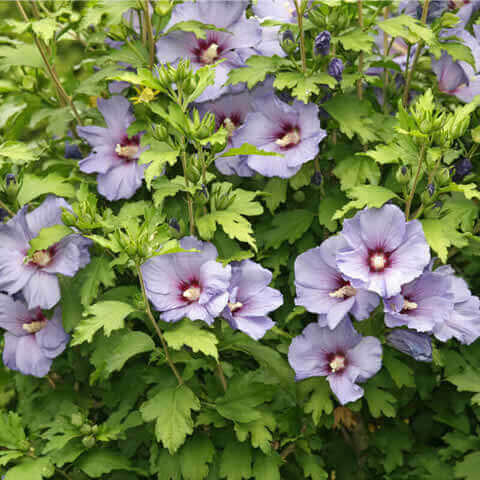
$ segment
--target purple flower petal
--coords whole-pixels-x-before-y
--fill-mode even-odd
[[[98,186],[98,192],[107,199],[111,201],[122,199],[127,199],[131,198],[142,184],[144,176],[144,171],[147,165],[139,165],[133,160],[128,162],[124,162],[112,168],[105,173],[101,173],[97,176]]]
[[[64,330],[61,320],[61,311],[59,307],[57,307],[52,318],[47,323],[45,327],[35,334],[35,339],[44,356],[50,359],[57,358],[65,349],[70,337]]]
[[[28,317],[28,311],[25,305],[22,301],[16,301],[10,296],[4,294],[0,294],[0,327],[17,336],[22,336],[29,333],[21,327]]]
[[[32,238],[38,235],[41,229],[50,227],[55,225],[62,224],[62,209],[72,210],[71,206],[62,198],[57,197],[50,195],[44,201],[41,205],[31,212],[26,215],[26,220],[29,228],[32,233]]]
[[[27,302],[28,308],[31,309],[38,307],[45,309],[49,309],[56,305],[60,299],[60,289],[58,280],[56,276],[49,273],[44,272],[40,270],[36,270],[23,288],[22,292]]]
[[[37,377],[43,377],[48,374],[52,363],[52,359],[46,357],[36,342],[34,334],[21,337],[15,337],[18,339],[16,343],[16,369],[26,375],[31,375]]]

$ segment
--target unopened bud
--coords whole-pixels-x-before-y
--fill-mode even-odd
[[[94,447],[96,442],[95,438],[92,436],[85,436],[87,437],[83,437],[82,442],[85,448],[89,449]]]
[[[342,80],[344,67],[342,60],[338,58],[333,58],[330,62],[328,66],[328,74],[334,78],[339,82]]]
[[[303,191],[299,190],[295,192],[293,196],[294,201],[298,203],[301,203],[305,201],[305,194]]]
[[[180,226],[176,218],[172,218],[169,222],[169,226],[174,229],[178,232],[180,232]]]
[[[320,186],[322,183],[323,178],[321,172],[319,171],[315,171],[311,178],[311,184],[316,186]]]
[[[5,180],[5,181],[7,188],[12,184],[16,185],[16,176],[13,174],[10,173],[6,175]]]
[[[327,31],[323,31],[316,36],[314,43],[314,53],[317,55],[322,55],[324,56],[329,54],[330,50],[331,34]]]
[[[83,424],[80,430],[81,433],[85,435],[90,434],[92,430],[91,426],[87,424]]]
[[[431,183],[427,185],[427,190],[430,196],[431,198],[435,192],[435,187],[433,183]]]
[[[83,417],[82,415],[78,413],[75,413],[71,415],[71,424],[74,426],[81,427],[83,424]]]
[[[396,176],[396,180],[401,184],[405,184],[409,182],[410,178],[410,174],[408,169],[406,166],[402,166],[397,169]]]

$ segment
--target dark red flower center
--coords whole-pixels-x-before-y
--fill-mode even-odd
[[[41,330],[45,327],[48,321],[46,317],[43,314],[40,308],[37,308],[35,313],[32,317],[22,324],[22,329],[31,334],[36,333]]]
[[[370,250],[368,253],[368,265],[371,272],[383,272],[386,268],[390,266],[390,261],[389,254],[382,249],[378,249],[374,250]]]
[[[343,352],[335,352],[337,353],[332,353],[327,356],[328,365],[331,373],[340,373],[344,371],[347,366],[347,360]]]
[[[202,290],[198,280],[199,279],[193,278],[186,282],[181,282],[179,286],[180,294],[179,298],[184,302],[191,303],[198,301],[200,297]]]
[[[416,302],[412,301],[412,299],[406,296],[404,296],[404,302],[401,312],[400,310],[400,314],[408,314],[414,310],[418,308],[418,304]]]
[[[140,146],[140,138],[138,134],[132,137],[125,136],[122,138],[121,142],[116,145],[115,150],[117,156],[126,161],[134,160],[137,157]]]
[[[283,150],[287,150],[297,145],[301,140],[301,133],[299,127],[290,123],[285,123],[281,128],[274,136],[276,144]]]
[[[337,285],[336,289],[329,293],[330,297],[343,299],[351,297],[356,295],[356,289],[351,285],[350,281],[348,281],[339,276],[337,279]]]
[[[215,32],[207,32],[207,39],[196,39],[196,44],[191,51],[197,63],[204,65],[209,65],[214,63],[220,58],[222,53],[224,49]]]
[[[49,265],[52,261],[55,255],[56,251],[56,243],[47,249],[39,250],[35,251],[28,259],[28,264],[32,266],[37,266],[35,267],[43,268]]]

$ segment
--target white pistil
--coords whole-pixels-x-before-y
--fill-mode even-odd
[[[138,152],[139,148],[137,145],[129,145],[123,146],[119,144],[117,144],[115,148],[115,152],[121,157],[130,159],[134,157]]]
[[[329,292],[329,296],[333,298],[340,298],[342,299],[354,296],[356,295],[356,289],[350,285],[346,285],[335,291]]]
[[[386,262],[386,258],[384,254],[378,253],[380,254],[374,254],[370,259],[371,267],[375,270],[383,270],[385,267]]]
[[[223,124],[223,125],[228,132],[228,136],[231,137],[236,129],[234,122],[228,117],[224,119]]]
[[[217,44],[213,43],[201,54],[201,61],[205,64],[212,64],[214,61],[218,56],[218,50],[219,46]]]
[[[184,291],[182,295],[183,295],[183,297],[190,301],[197,301],[199,298],[201,293],[201,289],[198,287],[194,287],[192,286]]]
[[[345,357],[337,355],[336,355],[329,365],[333,373],[334,373],[345,368]]]
[[[414,302],[411,302],[405,299],[404,302],[403,306],[403,310],[408,310],[406,311],[412,310],[416,310],[414,309],[418,308],[418,304]]]
[[[37,321],[29,323],[25,323],[22,325],[22,329],[31,334],[35,333],[43,329],[47,323],[47,320],[43,320],[41,321]]]
[[[241,308],[244,305],[240,302],[237,302],[233,303],[229,302],[228,305],[228,307],[232,313]]]
[[[285,147],[289,145],[296,145],[300,142],[301,138],[298,130],[294,129],[285,135],[283,137],[276,140],[275,143],[281,147]]]
[[[50,254],[47,250],[39,250],[34,253],[31,258],[31,261],[37,265],[41,267],[43,267],[47,266],[50,262],[52,258]]]

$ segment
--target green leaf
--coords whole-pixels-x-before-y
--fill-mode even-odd
[[[374,378],[374,379],[367,382],[364,387],[365,391],[365,398],[367,401],[369,409],[373,417],[377,418],[382,416],[391,417],[395,417],[396,413],[395,407],[397,400],[392,394],[380,387],[380,380]]]
[[[477,190],[477,185],[473,183],[467,184],[462,184],[452,183],[446,187],[440,189],[439,193],[452,192],[459,192],[464,195],[466,199],[470,200],[475,198],[480,200],[480,191]]]
[[[124,319],[131,313],[135,311],[133,307],[126,303],[115,301],[103,301],[95,304],[88,308],[84,315],[90,315],[81,322],[75,329],[71,345],[73,346],[78,345],[86,341],[91,342],[94,334],[103,327],[106,336],[109,336],[113,330],[119,329],[124,327]]]
[[[252,454],[250,446],[246,443],[239,443],[235,441],[230,441],[223,451],[220,462],[220,478],[225,478],[228,480],[241,480],[243,479],[248,480],[252,475],[252,470],[251,466],[252,458]]]
[[[373,108],[367,100],[360,100],[352,94],[346,95],[335,95],[334,97],[321,105],[339,124],[340,130],[351,140],[356,133],[363,143],[371,142],[379,139],[378,123],[376,121]],[[354,104],[355,108],[351,108]]]
[[[11,468],[10,467],[3,480],[40,480],[51,477],[54,472],[54,468],[48,456],[36,459],[27,459],[18,465]]]
[[[304,103],[308,103],[309,99],[311,95],[320,93],[320,86],[325,85],[333,89],[337,83],[336,79],[325,73],[321,72],[316,73],[310,76],[305,76],[304,72],[293,71],[295,72],[280,72],[275,76],[274,87],[280,90],[287,88],[292,89],[292,95],[296,97]]]
[[[256,454],[255,461],[253,468],[253,478],[257,479],[268,480],[281,480],[280,471],[279,469],[283,462],[279,454],[275,452],[268,456],[260,454]]]
[[[242,250],[241,246],[236,241],[231,239],[222,231],[216,231],[213,243],[217,248],[218,252],[218,256],[217,260],[225,265],[230,263],[233,261],[239,261],[253,257],[254,253],[250,250]]]
[[[182,177],[177,177],[173,179],[169,179],[164,176],[156,179],[152,182],[154,192],[153,195],[154,206],[161,206],[165,198],[176,195],[180,191],[184,191],[186,187],[185,184],[185,179]]]
[[[350,50],[358,52],[364,51],[365,52],[370,52],[375,39],[373,36],[366,32],[363,32],[361,28],[358,28],[353,31],[347,34],[334,38],[334,40],[339,41],[343,46],[346,50]]]
[[[298,190],[303,187],[311,184],[311,180],[315,170],[313,162],[308,162],[303,164],[299,171],[293,176],[288,179],[288,183],[294,190]]]
[[[15,141],[8,141],[0,144],[0,161],[3,157],[14,163],[19,165],[28,163],[37,159],[39,155],[37,151],[34,150],[27,144]]]
[[[50,227],[44,228],[41,229],[37,237],[33,238],[30,242],[31,248],[33,251],[46,249],[58,242],[63,238],[68,235],[74,233],[71,229],[63,224],[57,224]]]
[[[277,156],[281,157],[285,156],[276,152],[271,152],[259,149],[255,146],[248,143],[243,143],[240,147],[236,148],[230,148],[225,152],[218,156],[221,157],[228,157],[240,155],[252,155],[273,156]]]
[[[275,417],[266,409],[261,409],[261,417],[254,421],[246,423],[236,423],[234,428],[239,441],[244,442],[250,434],[251,438],[251,445],[256,448],[260,448],[264,454],[271,454],[272,433],[276,426]]]
[[[44,177],[39,177],[28,173],[23,176],[23,182],[17,198],[18,202],[22,206],[34,199],[40,196],[48,193],[52,193],[60,197],[65,197],[70,198],[75,197],[76,190],[72,184],[68,183],[68,179],[60,176],[54,172]]]
[[[238,422],[245,423],[252,422],[261,418],[261,413],[259,409],[255,408],[271,400],[274,394],[273,388],[268,385],[257,383],[252,383],[249,375],[239,377],[235,377],[230,381],[225,395],[216,401],[216,410],[224,417]]]
[[[215,453],[215,448],[207,435],[201,434],[197,434],[192,439],[188,440],[179,452],[181,469],[184,480],[202,480],[208,475],[209,469],[209,463],[212,463]]]
[[[303,395],[308,395],[311,391],[311,395],[304,405],[304,410],[307,414],[311,413],[314,424],[318,425],[321,418],[324,413],[328,415],[333,412],[333,403],[331,399],[331,391],[330,387],[325,379],[321,377],[315,377],[313,378],[307,379],[297,384],[297,387],[302,394]]]
[[[271,57],[252,55],[246,61],[247,67],[232,69],[229,73],[229,77],[226,83],[226,85],[234,84],[242,82],[246,82],[249,89],[250,89],[258,83],[265,80],[267,74],[276,72],[281,67],[285,65],[289,65],[288,61],[275,55]]]
[[[297,459],[302,467],[304,472],[305,478],[310,478],[313,480],[328,480],[328,474],[323,468],[323,462],[320,456],[314,455],[310,455],[302,453],[297,455]]]
[[[26,454],[23,452],[12,450],[1,450],[0,453],[0,466],[4,466],[8,464],[10,462],[17,459],[22,457]]]
[[[53,37],[57,28],[56,19],[47,17],[37,20],[31,21],[32,28],[34,33],[43,40],[48,43]]]
[[[149,164],[145,171],[145,180],[148,188],[150,190],[153,179],[159,176],[163,175],[166,164],[173,166],[176,162],[179,152],[178,150],[174,150],[166,143],[157,141],[150,139],[148,142],[150,148],[141,154],[139,160],[139,164]]]
[[[286,180],[276,177],[272,177],[267,183],[264,189],[264,191],[271,194],[265,198],[265,202],[269,211],[273,214],[280,204],[285,202],[287,198],[287,188],[288,184]]]
[[[80,291],[79,290],[82,305],[87,306],[91,304],[93,300],[97,298],[101,284],[106,288],[115,286],[115,273],[113,269],[110,265],[110,260],[105,256],[100,257],[93,257],[88,265],[78,273],[76,278],[81,282]]]
[[[354,156],[350,156],[341,160],[334,169],[333,172],[340,180],[342,190],[348,190],[359,185],[365,184],[367,180],[373,185],[378,185],[381,175],[378,165],[371,159]]]
[[[470,480],[477,480],[480,469],[480,452],[474,452],[466,455],[462,461],[457,463],[454,470],[455,472],[455,478]]]
[[[141,85],[149,88],[153,90],[157,90],[164,91],[162,84],[156,75],[155,75],[147,68],[138,68],[136,72],[126,71],[114,72],[110,79],[119,81],[123,81],[128,82],[135,85]]]
[[[225,210],[218,210],[197,218],[196,221],[197,228],[201,237],[206,240],[211,240],[215,234],[216,228],[216,223],[220,224],[225,232],[230,238],[245,242],[252,246],[256,251],[256,245],[254,237],[252,236],[253,230],[249,221],[242,215],[258,215],[263,213],[263,208],[260,203],[252,200],[261,192],[251,192],[237,188],[231,196],[231,184],[225,182],[213,184],[219,197],[225,196],[229,196],[234,199]]]
[[[76,462],[76,466],[90,477],[95,478],[99,478],[106,474],[116,470],[124,470],[133,471],[143,476],[147,477],[149,476],[147,472],[141,469],[133,467],[130,460],[125,455],[118,451],[111,449],[107,449],[95,448],[82,455],[78,462]]]
[[[319,203],[318,218],[320,225],[324,226],[329,232],[333,233],[337,231],[338,226],[338,222],[332,218],[336,211],[342,207],[346,203],[346,199],[344,195],[340,191],[336,190],[331,190],[326,192],[326,196],[322,197]]]
[[[225,31],[225,29],[216,27],[215,25],[209,24],[205,24],[199,21],[195,20],[190,20],[186,21],[182,21],[175,24],[170,28],[168,29],[167,34],[171,32],[178,31],[192,32],[197,38],[206,38],[206,31]]]
[[[67,333],[70,333],[82,320],[82,314],[83,310],[79,290],[80,284],[78,281],[78,276],[73,278],[64,276],[60,276],[59,279],[61,292],[62,322],[64,328]]]
[[[418,43],[421,40],[430,45],[434,46],[439,44],[435,37],[435,35],[431,29],[412,17],[403,14],[383,21],[377,22],[377,24],[384,32],[393,37],[402,37],[408,42],[412,44]]]
[[[443,263],[446,263],[448,256],[448,248],[451,246],[455,246],[461,248],[467,245],[468,241],[465,234],[463,234],[454,229],[451,224],[447,223],[443,220],[435,219],[422,219],[421,222],[427,241],[432,249],[436,252]]]
[[[183,321],[176,323],[174,327],[164,333],[164,337],[168,345],[175,350],[180,350],[185,344],[195,352],[199,351],[206,355],[209,355],[213,357],[218,361],[218,353],[217,346],[218,340],[214,334],[201,328],[198,322],[195,323],[185,318]]]
[[[0,46],[0,58],[1,60],[0,71],[4,71],[13,66],[26,66],[40,68],[44,67],[44,63],[40,54],[35,45],[27,43],[14,47],[4,45]]]
[[[2,412],[0,415],[0,446],[12,450],[27,450],[29,445],[26,439],[20,416],[14,412]]]
[[[408,452],[413,446],[413,442],[409,433],[408,427],[404,424],[401,424],[393,426],[388,426],[375,433],[375,442],[379,449],[385,453],[384,462],[385,471],[389,474],[395,470],[395,469],[404,465],[404,456],[403,452]]]
[[[346,205],[335,213],[332,218],[334,220],[343,218],[351,209],[362,209],[365,207],[370,207],[379,208],[388,201],[394,198],[398,198],[395,193],[385,187],[373,185],[364,185],[355,187],[348,191],[348,196],[355,199],[346,204]]]
[[[390,350],[385,349],[383,357],[383,365],[385,366],[398,388],[407,387],[415,388],[414,374],[413,370],[407,365],[396,357]]]
[[[151,351],[155,349],[155,345],[151,337],[145,333],[138,331],[129,331],[127,332],[123,332],[114,345],[105,368],[107,374],[111,374],[115,371],[120,371],[128,360],[132,357],[139,354]]]
[[[265,248],[278,248],[283,242],[288,241],[291,245],[297,240],[302,237],[305,232],[310,228],[314,218],[314,214],[308,210],[297,209],[293,210],[285,211],[275,215],[273,219],[271,227],[263,236],[263,240],[265,244]]]
[[[193,421],[191,417],[191,410],[200,410],[200,402],[193,392],[185,385],[179,386],[162,390],[149,400],[143,403],[140,409],[142,416],[146,422],[156,420],[155,431],[157,440],[162,442],[165,447],[173,455],[184,442],[187,436],[193,432]]]

